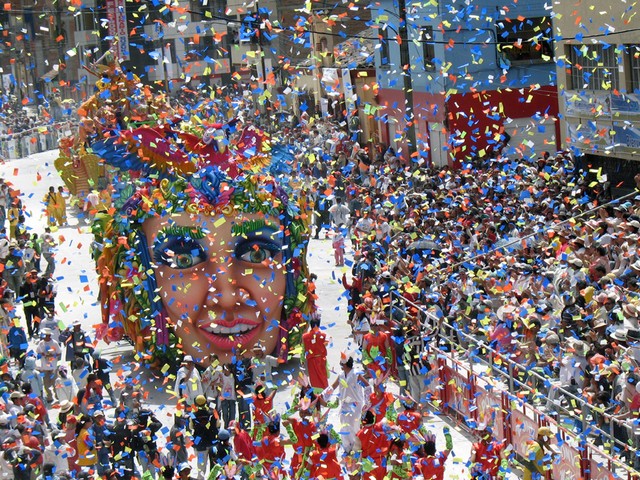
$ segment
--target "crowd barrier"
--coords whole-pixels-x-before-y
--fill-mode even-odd
[[[553,444],[558,454],[554,458],[546,480],[609,480],[615,478],[640,480],[640,472],[632,468],[623,458],[614,456],[604,449],[594,444],[594,435],[603,436],[605,445],[617,445],[621,451],[626,451],[631,459],[638,452],[629,445],[620,443],[613,435],[613,431],[603,431],[588,423],[587,418],[594,408],[583,399],[561,389],[562,393],[571,397],[580,407],[579,414],[565,409],[557,419],[528,402],[532,397],[540,394],[521,381],[518,374],[521,369],[519,365],[470,336],[456,330],[441,319],[437,318],[423,307],[396,294],[394,304],[400,302],[419,309],[426,317],[436,322],[438,332],[434,331],[434,344],[429,347],[434,359],[433,366],[436,371],[429,375],[427,388],[442,414],[454,420],[462,427],[472,432],[472,426],[482,423],[490,426],[496,439],[503,440],[512,447],[517,459],[524,459],[529,442],[536,438],[538,427],[547,426],[557,433]],[[462,358],[450,348],[442,347],[443,343],[450,343],[452,339],[440,333],[447,330],[461,336],[484,352],[482,357],[472,354]],[[562,420],[581,423],[580,432],[574,432]],[[611,426],[617,420],[598,412],[606,418]],[[541,401],[548,401],[548,397],[541,397]],[[527,375],[536,375],[534,371]]]
[[[64,121],[36,127],[20,132],[14,134],[0,135],[0,158],[5,159],[13,159],[26,157],[26,156],[58,148],[58,142],[61,138],[69,135],[76,130],[77,123],[72,121]]]

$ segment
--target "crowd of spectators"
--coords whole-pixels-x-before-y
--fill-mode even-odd
[[[433,434],[424,428],[423,416],[438,411],[438,392],[430,389],[434,346],[451,352],[461,360],[488,355],[490,349],[516,364],[517,389],[551,416],[575,418],[586,410],[596,440],[606,443],[613,453],[638,463],[640,327],[639,280],[640,195],[633,193],[612,201],[606,180],[579,168],[570,153],[544,154],[533,160],[499,157],[463,164],[459,169],[406,165],[392,148],[364,144],[355,122],[310,119],[302,115],[275,133],[296,150],[301,173],[299,179],[316,213],[312,235],[336,249],[336,268],[345,269],[342,283],[349,295],[349,309],[339,321],[349,323],[358,354],[345,353],[337,364],[328,361],[320,314],[310,320],[301,362],[308,376],[298,386],[290,410],[275,412],[273,397],[288,379],[279,373],[277,361],[256,348],[252,358],[230,366],[216,363],[202,369],[187,356],[176,375],[174,390],[178,403],[173,426],[164,427],[144,401],[146,394],[140,383],[123,381],[121,392],[111,389],[111,367],[78,324],[59,332],[54,325],[42,327],[48,308],[36,298],[31,318],[40,317],[39,330],[23,331],[11,367],[3,372],[3,467],[19,479],[38,471],[45,477],[92,476],[127,479],[142,475],[189,478],[195,464],[197,477],[227,478],[256,472],[276,477],[289,468],[293,476],[337,478],[363,470],[375,478],[442,475],[452,444],[446,431],[447,447],[438,453]],[[504,445],[495,448],[484,425],[483,440],[475,445],[470,467],[473,474],[495,476],[509,468]],[[27,309],[29,274],[12,289]],[[339,407],[340,425],[327,424],[326,408]],[[201,109],[197,95],[191,103],[181,111]],[[328,379],[326,365],[342,372]],[[399,394],[390,394],[393,381],[399,385]],[[23,238],[25,252],[34,238]],[[211,111],[224,116],[215,104]]]
[[[0,157],[5,158],[11,154],[13,158],[17,158],[50,149],[55,148],[58,140],[58,134],[65,130],[60,128],[61,122],[65,123],[67,130],[77,119],[73,100],[64,102],[59,93],[49,95],[47,99],[40,105],[24,105],[14,95],[0,92]],[[56,124],[58,128],[54,129],[45,129],[43,134],[42,128]],[[13,149],[9,151],[9,141],[13,141]]]
[[[459,169],[444,168],[416,169],[400,164],[393,150],[367,151],[346,130],[318,122],[301,141],[316,151],[303,179],[316,197],[317,221],[315,235],[332,239],[350,236],[356,256],[351,269],[352,279],[342,278],[350,297],[350,320],[355,338],[362,342],[364,364],[372,361],[364,339],[377,322],[383,322],[393,341],[387,354],[414,397],[429,401],[437,393],[423,388],[430,366],[428,353],[430,343],[468,358],[487,354],[487,347],[516,364],[516,387],[551,417],[568,419],[581,431],[583,410],[589,422],[589,433],[615,453],[638,465],[640,397],[640,323],[639,280],[640,193],[636,191],[612,201],[606,179],[579,168],[570,153],[544,154],[533,160],[499,157],[465,164]]]

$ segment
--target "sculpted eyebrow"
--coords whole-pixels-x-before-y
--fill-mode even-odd
[[[162,227],[158,233],[157,237],[180,237],[196,239],[200,239],[204,238],[206,234],[200,227],[194,226],[190,226],[170,225]]]
[[[265,221],[264,219],[254,219],[250,220],[247,220],[240,223],[236,223],[232,225],[231,229],[233,236],[246,236],[253,233],[259,232],[262,230],[268,230],[274,232],[280,231],[280,226],[272,222]]]

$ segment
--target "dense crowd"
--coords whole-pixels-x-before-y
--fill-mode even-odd
[[[15,135],[39,127],[69,119],[75,115],[75,111],[72,101],[64,101],[59,93],[54,93],[47,96],[38,106],[25,107],[19,99],[10,93],[4,92],[0,88],[0,135]]]
[[[487,346],[516,364],[517,386],[552,416],[575,418],[575,430],[582,430],[582,410],[590,421],[589,432],[612,451],[638,465],[639,366],[640,339],[638,286],[640,263],[637,247],[640,230],[640,196],[637,191],[612,202],[607,178],[579,168],[570,153],[545,154],[534,161],[499,157],[463,165],[460,170],[440,169],[415,170],[400,163],[392,149],[368,152],[357,144],[357,138],[328,124],[318,123],[304,141],[318,152],[319,161],[309,162],[305,180],[316,194],[318,215],[316,235],[322,231],[333,240],[337,265],[343,264],[344,237],[350,236],[356,252],[351,279],[342,278],[350,296],[350,319],[355,338],[362,342],[364,367],[382,352],[414,398],[421,400],[436,393],[422,389],[430,366],[426,352],[430,342],[465,356],[487,355]],[[388,339],[368,343],[365,333],[381,321],[389,331]]]
[[[11,359],[2,372],[1,466],[3,478],[192,478],[203,479],[265,477],[326,478],[443,478],[453,443],[447,429],[444,448],[438,449],[435,435],[424,426],[425,415],[439,412],[438,393],[428,387],[434,371],[433,346],[456,353],[461,358],[486,355],[490,348],[517,364],[519,387],[554,416],[592,405],[590,420],[605,433],[611,421],[617,442],[610,449],[637,462],[635,433],[640,407],[638,353],[640,304],[637,298],[640,261],[636,247],[640,230],[640,194],[612,202],[605,178],[589,177],[569,154],[545,155],[533,161],[498,157],[463,165],[459,170],[405,164],[392,148],[362,145],[357,122],[310,119],[303,115],[278,133],[297,153],[301,182],[315,212],[314,238],[329,239],[349,297],[349,310],[338,321],[351,325],[354,348],[332,362],[327,357],[328,336],[318,311],[309,320],[300,357],[304,375],[297,379],[289,408],[276,412],[274,398],[290,381],[277,360],[257,344],[251,357],[226,365],[214,358],[205,369],[185,355],[172,385],[177,402],[173,425],[165,427],[145,400],[149,392],[134,378],[117,374],[79,323],[66,326],[55,318],[53,273],[55,242],[49,230],[40,238],[21,229],[19,196],[8,194],[4,209],[10,235],[0,234],[0,260],[3,265],[3,326]],[[476,427],[480,440],[474,444],[468,467],[475,478],[503,478],[513,465],[508,446],[493,440],[487,420]],[[529,478],[540,478],[551,464],[550,429],[540,429],[523,463]],[[52,186],[52,198],[42,200],[51,228],[67,224],[64,198]],[[189,105],[175,108],[184,115],[204,107],[196,96]],[[11,313],[21,303],[27,332]],[[328,410],[338,408],[340,424],[329,423]],[[211,114],[224,116],[225,108],[212,103]],[[306,295],[316,295],[312,276]],[[2,258],[2,241],[6,241],[8,253]],[[48,264],[42,273],[40,259]]]

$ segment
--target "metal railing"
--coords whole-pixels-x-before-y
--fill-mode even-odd
[[[556,402],[538,391],[526,382],[533,379],[541,385],[549,384],[553,379],[525,367],[492,348],[486,343],[446,322],[444,317],[439,318],[423,306],[405,298],[396,291],[392,291],[391,308],[401,308],[406,312],[407,305],[416,308],[429,323],[430,329],[426,334],[433,339],[430,347],[439,360],[440,384],[446,386],[459,380],[463,385],[457,385],[459,392],[443,389],[451,398],[444,398],[443,409],[462,420],[477,419],[478,406],[476,398],[479,394],[479,383],[486,384],[490,390],[499,391],[502,398],[499,402],[505,417],[502,421],[502,437],[510,440],[514,433],[508,426],[516,412],[521,420],[532,416],[538,426],[553,425],[566,444],[578,448],[565,453],[571,457],[579,456],[581,478],[588,479],[600,478],[593,472],[599,469],[599,461],[606,462],[607,466],[604,470],[624,472],[628,478],[640,479],[640,472],[629,466],[624,459],[615,455],[616,448],[630,459],[640,453],[635,447],[616,438],[614,431],[616,423],[621,428],[627,428],[626,422],[602,411],[583,398],[557,384],[550,385],[561,395]],[[539,407],[529,404],[528,401],[545,401],[554,413],[542,411]],[[609,426],[608,432],[592,424],[588,420],[594,420],[600,416]],[[468,344],[465,355],[461,357],[457,356],[455,347],[460,346],[460,338]],[[603,444],[609,446],[608,450],[597,447],[592,443],[594,436],[603,440]],[[562,395],[576,407],[571,410],[560,405]],[[573,421],[573,429],[563,424],[563,420]],[[492,374],[477,373],[480,366]],[[467,402],[468,406],[460,407],[459,402]],[[630,440],[634,440],[632,430]],[[463,422],[464,427],[471,427]]]
[[[72,121],[65,121],[34,127],[17,133],[0,135],[0,157],[3,159],[15,159],[50,150],[58,149],[58,141],[69,132],[75,132],[77,123]]]

